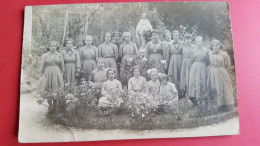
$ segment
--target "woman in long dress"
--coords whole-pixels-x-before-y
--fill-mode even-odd
[[[189,85],[189,77],[190,69],[192,64],[191,63],[191,55],[193,51],[196,47],[197,46],[191,43],[192,39],[192,38],[191,34],[185,34],[185,43],[183,47],[182,54],[182,62],[180,78],[180,89],[182,92],[183,97],[185,97],[185,95],[188,91]]]
[[[45,91],[48,91],[55,92],[59,90],[64,88],[63,73],[65,69],[64,68],[64,63],[62,55],[56,51],[57,47],[57,42],[53,41],[50,42],[50,47],[48,52],[42,55],[42,57],[39,71],[40,71],[42,80],[40,80],[40,83],[38,87],[41,87],[42,89],[37,88],[37,91],[39,95]],[[49,112],[53,114],[53,112],[57,111],[57,100],[48,98],[48,102],[49,106],[47,116]],[[38,92],[41,91],[40,93]]]
[[[153,31],[152,34],[151,41],[148,43],[147,43],[145,51],[145,58],[147,58],[149,64],[155,66],[153,67],[157,68],[158,72],[163,73],[165,73],[165,69],[167,53],[166,49],[165,49],[163,44],[160,40],[159,37],[159,33],[157,31]]]
[[[145,92],[146,90],[146,85],[147,81],[144,77],[140,76],[141,71],[140,68],[136,67],[135,67],[133,71],[134,76],[133,77],[129,79],[128,84],[128,92],[129,94],[141,92]]]
[[[106,33],[105,37],[104,41],[105,40],[103,44],[102,44],[98,47],[98,51],[99,57],[100,57],[104,58],[105,62],[105,68],[114,68],[116,72],[116,77],[118,80],[118,70],[117,66],[116,61],[117,60],[119,56],[118,54],[118,50],[117,46],[111,43],[111,35],[110,33]]]
[[[116,95],[118,91],[122,91],[122,86],[120,82],[121,81],[116,80],[115,77],[115,70],[111,68],[109,69],[107,69],[107,76],[108,80],[103,83],[102,92],[101,90],[102,96],[99,100],[98,106],[103,107],[111,107],[111,106],[115,107],[119,107],[122,102],[122,99],[115,99],[115,93]]]
[[[81,67],[79,54],[78,51],[74,50],[73,45],[73,40],[71,39],[67,40],[66,40],[64,44],[65,44],[65,51],[64,49],[61,53],[63,57],[65,66],[65,70],[64,75],[65,83],[68,84],[75,84],[76,82],[76,72],[79,72]]]
[[[167,59],[169,63],[168,75],[169,75],[173,82],[177,83],[180,82],[181,65],[182,63],[182,53],[183,43],[180,39],[180,35],[179,31],[176,31],[176,30],[172,32],[173,38],[173,43],[171,43],[168,51],[168,55]]]
[[[120,45],[119,51],[119,55],[121,59],[122,57],[122,61],[125,61],[129,59],[130,58],[132,58],[132,60],[134,56],[138,54],[139,54],[138,51],[136,44],[131,42],[131,34],[128,32],[124,32],[123,35],[124,43]]]
[[[81,48],[80,48],[79,52],[81,63],[81,68],[84,73],[85,71],[85,78],[88,79],[91,74],[91,73],[96,67],[96,61],[98,57],[98,49],[94,46],[92,44],[93,40],[92,36],[88,35],[87,35],[84,42],[85,46]]]
[[[208,56],[209,50],[204,47],[202,43],[203,39],[201,36],[197,36],[196,39],[196,45],[197,45],[196,49],[193,50],[191,59],[192,65],[190,71],[189,80],[189,84],[188,95],[195,106],[197,105],[197,101],[204,98],[204,96],[206,92],[207,72],[207,67],[209,63],[209,59]]]
[[[233,90],[231,80],[227,71],[230,65],[230,59],[229,55],[225,52],[220,50],[221,45],[219,40],[213,40],[212,43],[212,49],[214,50],[209,53],[209,59],[210,63],[209,70],[208,79],[207,86],[208,84],[208,89],[210,93],[216,101],[216,105],[220,108],[226,106],[235,104],[234,103]]]

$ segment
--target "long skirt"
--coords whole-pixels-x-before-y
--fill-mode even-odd
[[[209,72],[207,85],[210,92],[210,93],[215,94],[216,99],[217,103],[217,106],[228,105],[233,105],[234,103],[233,90],[231,80],[227,72],[224,68],[216,67],[211,67]]]
[[[64,83],[62,74],[60,68],[57,66],[46,66],[44,73],[45,78],[46,76],[45,90],[51,90],[55,91],[61,88],[63,89],[64,87]]]
[[[65,63],[65,71],[64,75],[65,83],[68,84],[75,84],[76,82],[76,77],[75,79],[76,75],[76,64],[74,63]]]
[[[82,65],[82,69],[85,73],[86,80],[87,79],[89,79],[89,77],[94,69],[96,68],[96,62],[94,60],[90,60],[86,59],[87,60],[83,60]]]
[[[163,60],[163,58],[162,54],[156,53],[152,53],[151,55],[150,53],[149,59],[149,63],[158,70],[159,73],[163,73],[164,75],[165,71],[163,64],[162,65],[161,60]]]
[[[180,80],[181,66],[182,64],[182,55],[180,54],[176,54],[172,55],[170,62],[168,71],[168,75],[173,77],[175,79],[172,81],[179,82]]]
[[[114,68],[116,73],[115,77],[118,79],[119,79],[118,70],[116,62],[114,58],[104,58],[105,64],[105,68]]]
[[[196,97],[196,99],[198,99],[204,97],[203,95],[205,95],[206,91],[207,72],[207,68],[205,64],[206,63],[200,62],[194,62],[191,67],[189,78],[189,83],[188,96],[191,97]]]
[[[190,58],[184,58],[182,62],[180,77],[180,89],[187,92],[189,87],[189,76],[191,65],[191,63]]]

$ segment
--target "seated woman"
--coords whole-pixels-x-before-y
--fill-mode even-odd
[[[156,68],[153,68],[149,70],[148,71],[149,76],[150,74],[151,80],[147,82],[146,89],[147,93],[154,95],[158,95],[160,86],[160,82],[158,78],[158,72]]]
[[[178,93],[176,88],[174,84],[170,82],[169,81],[169,77],[165,74],[164,74],[160,76],[160,79],[161,83],[159,91],[159,95],[163,96],[162,103],[164,105],[173,106],[177,101],[178,103]]]
[[[146,88],[146,85],[147,81],[144,77],[140,76],[141,71],[139,67],[135,67],[133,71],[134,76],[133,77],[129,79],[128,84],[128,93],[131,94],[139,92],[145,92]]]
[[[120,82],[121,81],[116,80],[115,77],[115,69],[110,68],[108,69],[107,70],[107,76],[108,80],[103,83],[102,91],[101,92],[102,96],[99,100],[98,106],[101,107],[110,107],[114,106],[115,107],[119,107],[122,102],[123,101],[119,99],[115,99],[116,95],[118,90],[122,90],[122,86]]]

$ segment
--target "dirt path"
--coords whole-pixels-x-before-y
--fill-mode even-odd
[[[22,94],[20,102],[20,111],[19,134],[19,142],[53,142],[78,141],[88,141],[99,140],[122,139],[130,139],[151,138],[174,137],[187,137],[202,136],[225,135],[230,135],[234,134],[239,133],[239,125],[238,118],[234,118],[227,121],[223,123],[191,129],[169,130],[149,130],[141,131],[119,130],[89,130],[83,129],[69,128],[58,125],[53,124],[44,116],[47,111],[47,107],[37,104],[36,99],[30,94]]]

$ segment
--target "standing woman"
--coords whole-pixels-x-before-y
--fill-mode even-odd
[[[208,56],[209,50],[204,47],[202,43],[203,39],[201,36],[197,36],[195,40],[197,45],[196,49],[193,50],[191,60],[192,65],[190,71],[189,80],[189,84],[188,95],[195,106],[197,105],[197,101],[201,98],[202,98],[206,91],[207,72],[207,67],[209,63],[209,59]]]
[[[124,61],[130,58],[132,58],[136,55],[139,54],[138,51],[136,44],[131,42],[131,36],[130,32],[124,32],[123,35],[124,43],[120,46],[119,51],[119,55],[121,59],[122,57],[122,61]]]
[[[65,66],[65,71],[64,75],[65,83],[68,84],[75,84],[76,82],[76,72],[79,72],[81,67],[79,54],[78,51],[74,50],[73,41],[72,39],[67,39],[69,40],[65,40],[64,45],[66,46],[65,49],[61,53],[63,57]]]
[[[180,82],[181,65],[182,63],[182,51],[183,43],[180,39],[180,35],[179,31],[176,30],[172,32],[173,38],[173,43],[171,43],[168,51],[168,55],[167,59],[170,63],[169,64],[168,75],[173,79],[172,81],[176,83],[176,82]]]
[[[119,48],[122,43],[121,38],[121,33],[117,31],[116,31],[112,34],[113,44],[114,44]]]
[[[104,40],[104,43],[102,44],[98,47],[98,51],[99,57],[100,57],[104,58],[105,64],[105,68],[114,68],[116,73],[116,77],[118,80],[118,69],[116,64],[116,60],[117,60],[119,56],[118,54],[118,50],[117,46],[111,43],[111,35],[110,33],[106,33]]]
[[[191,63],[191,56],[192,52],[196,47],[197,46],[191,43],[192,39],[192,35],[190,34],[185,34],[185,43],[183,47],[182,54],[182,62],[180,78],[180,90],[181,90],[183,94],[182,94],[185,98],[185,94],[188,92],[189,84],[189,77],[190,69],[192,64]]]
[[[145,58],[147,58],[149,63],[152,65],[154,65],[155,68],[157,68],[158,72],[163,73],[165,73],[165,69],[166,61],[165,61],[167,53],[166,49],[163,47],[163,43],[160,40],[159,36],[159,32],[155,31],[152,31],[152,35],[151,40],[149,43],[147,43],[145,51]]]
[[[85,38],[84,44],[85,46],[81,48],[80,48],[79,52],[81,63],[81,68],[84,73],[85,71],[86,79],[89,79],[89,77],[94,69],[96,68],[96,63],[98,56],[98,49],[94,46],[92,44],[93,40],[92,36],[88,35]]]
[[[42,57],[39,71],[45,78],[46,79],[44,83],[42,81],[42,84],[45,84],[44,91],[50,91],[48,90],[56,91],[61,88],[64,88],[63,74],[64,70],[64,63],[62,55],[59,53],[57,51],[58,46],[56,41],[51,41],[50,44],[49,51],[46,53],[42,55]],[[38,91],[40,90],[38,89],[37,89]]]
[[[213,51],[212,50],[209,54],[209,60],[210,62],[208,79],[207,86],[211,96],[212,94],[214,99],[215,98],[217,103],[216,103],[219,108],[219,110],[221,110],[227,106],[229,105],[233,105],[234,103],[233,90],[231,82],[231,80],[227,71],[230,65],[230,59],[229,55],[225,52],[220,50],[221,46],[220,41],[218,40],[214,40],[211,42]]]
[[[170,31],[168,31],[164,33],[164,38],[165,40],[163,42],[166,47],[164,48],[168,48],[170,45],[171,44],[173,43],[172,36]]]

